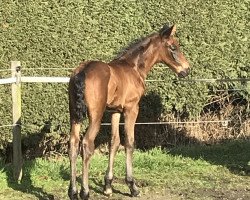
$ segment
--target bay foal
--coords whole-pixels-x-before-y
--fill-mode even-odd
[[[110,109],[113,111],[112,118],[112,130],[111,143],[109,151],[109,161],[108,166],[104,180],[105,180],[104,193],[108,195],[112,195],[112,189],[111,185],[113,177],[113,167],[115,155],[120,143],[119,128],[119,124],[121,113],[123,113],[125,122],[125,139],[126,161],[126,182],[130,190],[132,196],[137,196],[139,192],[132,174],[132,157],[134,145],[134,128],[139,108],[138,104],[140,99],[144,93],[145,87],[145,78],[155,63],[163,63],[167,65],[180,77],[186,77],[189,72],[189,64],[180,50],[177,40],[174,36],[176,29],[175,25],[171,27],[165,26],[158,32],[151,34],[135,44],[131,46],[119,56],[110,62],[106,63],[101,61],[89,61],[83,62],[72,73],[69,84],[69,104],[71,129],[70,136],[70,145],[69,154],[71,171],[70,182],[68,193],[70,199],[78,199],[76,183],[76,163],[79,147],[81,122],[87,113],[89,121],[89,125],[82,141],[82,179],[80,195],[81,199],[89,199],[89,191],[88,176],[90,159],[94,151],[94,141],[100,128],[101,120],[106,109]]]

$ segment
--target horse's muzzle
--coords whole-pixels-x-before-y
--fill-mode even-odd
[[[182,71],[178,73],[178,77],[183,78],[185,78],[187,75],[188,77],[188,75],[190,71],[188,67],[187,69]]]

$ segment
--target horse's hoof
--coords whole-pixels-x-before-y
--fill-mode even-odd
[[[68,191],[68,195],[70,199],[71,200],[78,200],[78,192],[77,191],[73,191],[71,187],[69,187]]]
[[[127,176],[125,180],[130,190],[131,194],[132,197],[136,197],[139,196],[140,193],[135,183],[135,180],[132,178],[127,178]]]
[[[88,200],[89,198],[89,192],[86,193],[83,189],[81,189],[80,194],[81,199],[84,200]]]
[[[136,189],[132,189],[134,190],[131,190],[131,195],[132,197],[136,197],[140,196],[140,191]]]
[[[69,195],[70,200],[78,200],[78,196],[77,193],[75,194]]]
[[[112,188],[111,187],[109,188],[105,188],[104,190],[104,194],[108,196],[112,196]]]
[[[104,180],[105,181],[104,192],[105,195],[110,196],[112,195],[112,188],[111,183],[112,185],[112,179],[109,179],[105,177]]]

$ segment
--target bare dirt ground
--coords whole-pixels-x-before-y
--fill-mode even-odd
[[[168,188],[164,189],[157,188],[152,191],[143,191],[139,197],[130,197],[128,193],[123,192],[119,191],[114,191],[113,196],[108,197],[103,195],[103,193],[91,193],[90,200],[250,200],[250,189],[240,190],[236,188],[231,190],[227,189],[213,190],[215,189],[200,189],[176,192],[175,192]],[[39,197],[37,195],[33,195],[20,191],[15,191],[9,190],[6,194],[6,192],[0,193],[0,200],[14,200],[18,199],[33,200],[37,199],[46,200],[59,200],[68,199],[65,193],[62,197],[62,188],[55,192],[51,195],[44,195]]]
[[[223,189],[219,190],[207,189],[205,190],[203,189],[192,191],[175,193],[172,191],[168,189],[159,189],[150,193],[149,190],[146,194],[142,194],[138,197],[129,197],[129,194],[116,195],[109,197],[104,197],[106,196],[96,198],[94,197],[90,199],[103,200],[107,199],[110,200],[181,200],[192,199],[203,200],[201,199],[208,200],[249,200],[250,198],[250,190],[244,190],[244,191],[236,189],[231,190]]]

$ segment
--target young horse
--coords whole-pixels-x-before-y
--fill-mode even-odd
[[[174,35],[176,30],[176,26],[169,27],[165,26],[158,32],[150,35],[129,48],[117,58],[108,63],[97,61],[87,61],[82,63],[74,71],[70,79],[69,88],[69,103],[71,130],[70,137],[70,147],[69,154],[71,170],[70,186],[68,192],[70,199],[77,199],[76,174],[76,163],[79,147],[79,137],[81,121],[87,112],[89,120],[89,126],[82,142],[82,156],[83,160],[82,175],[82,184],[80,194],[81,199],[89,199],[89,194],[88,175],[90,159],[94,151],[94,141],[99,130],[105,108],[113,110],[112,119],[112,137],[109,152],[109,161],[108,166],[104,180],[105,180],[104,193],[108,195],[112,195],[112,189],[111,185],[113,177],[113,170],[114,158],[120,142],[119,129],[119,121],[122,112],[124,114],[125,126],[126,172],[126,182],[130,190],[132,196],[137,196],[139,192],[132,175],[132,157],[134,145],[134,128],[139,108],[138,103],[144,92],[145,88],[145,79],[154,64],[162,62],[169,66],[179,77],[186,77],[189,72],[189,64],[180,50],[179,45]]]

